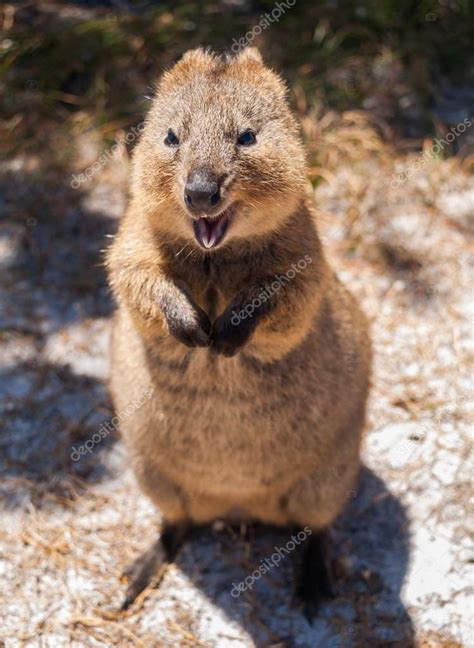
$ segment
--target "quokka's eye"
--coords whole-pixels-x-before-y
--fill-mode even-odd
[[[237,141],[239,145],[245,146],[249,146],[256,143],[256,138],[255,133],[251,130],[246,130],[239,135]]]
[[[166,137],[164,140],[165,145],[170,146],[178,146],[179,144],[179,140],[175,134],[172,130],[173,129],[169,129]]]

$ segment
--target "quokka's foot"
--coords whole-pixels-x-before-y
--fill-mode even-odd
[[[297,582],[296,596],[302,602],[304,615],[311,625],[324,599],[334,598],[336,594],[334,589],[330,558],[328,532],[324,531],[317,533],[313,533],[306,541],[303,551],[303,558],[300,573]]]
[[[129,581],[125,597],[120,610],[127,610],[137,597],[150,583],[153,578],[158,575],[162,566],[173,561],[189,530],[188,526],[184,524],[176,525],[171,525],[165,524],[159,538],[147,551],[132,562],[125,570],[123,575]]]

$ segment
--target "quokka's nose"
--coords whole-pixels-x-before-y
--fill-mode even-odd
[[[214,174],[207,170],[199,169],[190,173],[187,179],[184,193],[185,201],[189,208],[194,211],[208,211],[212,210],[217,206],[221,199],[220,192],[220,188],[218,180]]]

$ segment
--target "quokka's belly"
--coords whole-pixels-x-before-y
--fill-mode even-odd
[[[187,373],[178,375],[166,383],[157,381],[154,393],[155,403],[155,424],[151,434],[155,434],[162,453],[169,457],[165,467],[173,481],[177,479],[188,484],[204,483],[214,491],[224,494],[238,495],[243,489],[262,494],[280,484],[282,490],[303,474],[317,469],[324,445],[319,438],[319,429],[324,428],[324,421],[313,393],[312,400],[288,402],[288,393],[276,390],[271,380],[267,380],[264,373],[247,371],[245,366],[238,358],[222,359],[226,365],[220,374],[214,364],[212,374],[204,356],[200,371],[195,367]],[[202,378],[198,383],[194,378],[197,374]]]
[[[282,428],[282,421],[272,420],[242,402],[238,404],[219,396],[208,398],[201,395],[178,411],[174,400],[162,391],[157,394],[161,401],[161,408],[156,424],[162,456],[167,457],[166,470],[173,481],[177,479],[194,484],[205,481],[222,493],[238,494],[239,490],[252,484],[256,491],[262,492],[280,480],[291,478],[291,473],[296,473],[306,459],[303,451],[298,459],[296,451],[291,458],[283,445],[283,436],[289,436]]]

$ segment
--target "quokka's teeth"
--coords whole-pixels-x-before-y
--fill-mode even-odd
[[[207,249],[214,247],[222,240],[226,232],[229,220],[227,216],[222,216],[214,220],[210,220],[206,218],[201,218],[193,222],[194,232],[198,243]]]
[[[195,226],[198,242],[200,242],[203,246],[207,248],[211,247],[211,234],[209,224],[207,220],[203,218],[198,220]]]

